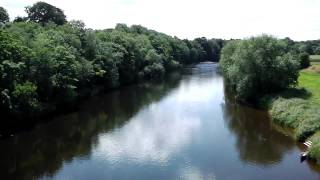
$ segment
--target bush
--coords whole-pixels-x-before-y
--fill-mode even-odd
[[[174,60],[170,61],[165,65],[166,68],[164,69],[167,69],[169,71],[175,70],[181,68],[181,64],[178,62]]]
[[[253,37],[249,39],[229,42],[222,50],[220,65],[228,84],[234,92],[238,100],[246,102],[253,102],[263,95],[280,91],[287,88],[292,85],[296,84],[298,76],[299,62],[293,58],[292,54],[287,54],[285,50],[286,46],[285,42],[269,36],[264,35],[257,37]]]
[[[317,131],[320,130],[320,118],[318,114],[319,106],[311,103],[306,100],[299,98],[292,98],[286,99],[280,97],[275,100],[271,103],[271,107],[270,114],[274,122],[282,125],[296,129],[295,134],[298,141],[303,141],[307,138],[312,135]]]
[[[162,79],[165,73],[165,70],[162,64],[156,63],[154,63],[154,64],[146,66],[143,71],[143,77],[146,79]]]
[[[304,115],[302,121],[300,122],[298,127],[296,131],[296,136],[299,141],[303,141],[308,137],[312,135],[317,131],[320,130],[320,118],[318,114],[318,112],[320,108],[319,106],[312,104],[314,105],[309,104],[309,108],[304,112]]]
[[[312,145],[309,149],[309,157],[318,161],[319,164],[320,156],[320,133],[317,133],[311,137],[310,140],[311,142],[312,140]]]
[[[301,69],[308,68],[310,65],[310,61],[309,54],[307,53],[301,53],[300,55],[299,53],[300,67]]]
[[[12,92],[13,106],[15,107],[14,110],[16,113],[29,115],[30,116],[35,115],[33,114],[39,111],[39,109],[40,105],[37,99],[37,89],[36,85],[30,82],[25,82],[24,84],[20,84],[16,85],[14,91]]]
[[[299,98],[286,99],[282,98],[277,98],[272,104],[271,108],[270,113],[273,119],[273,121],[281,125],[284,125],[293,128],[297,128],[299,124],[300,121],[303,120],[304,113],[308,107],[308,105],[307,101]]]

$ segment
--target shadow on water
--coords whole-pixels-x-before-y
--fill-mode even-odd
[[[36,179],[45,176],[49,177],[54,175],[62,166],[65,163],[71,162],[75,157],[85,159],[90,155],[92,150],[97,144],[99,134],[103,133],[122,126],[138,111],[149,104],[158,101],[175,88],[181,78],[179,74],[172,74],[165,83],[155,84],[155,83],[132,86],[97,97],[92,98],[81,105],[79,111],[55,118],[50,123],[41,125],[30,132],[26,132],[11,138],[5,139],[0,141],[0,178],[8,180],[13,179]]]
[[[302,152],[306,151],[307,149],[303,143],[296,142],[294,139],[294,132],[292,129],[280,126],[272,122],[267,111],[256,109],[243,105],[237,104],[231,92],[225,87],[225,103],[223,107],[224,114],[224,118],[231,132],[235,133],[236,141],[236,145],[239,153],[239,157],[246,163],[251,163],[263,166],[271,166],[280,162],[281,162],[285,154],[297,147]],[[299,89],[295,88],[291,88],[277,96],[284,98],[300,98],[305,99],[310,98],[310,93],[304,88]],[[306,165],[316,173],[320,173],[320,166],[313,161],[305,161]],[[296,159],[299,159],[298,154]]]
[[[236,140],[236,144],[240,158],[245,162],[251,163],[263,166],[269,166],[277,163],[281,161],[284,154],[291,150],[296,144],[294,140],[289,136],[282,133],[275,129],[269,119],[267,112],[259,110],[253,109],[249,107],[242,106],[227,101],[223,107],[224,114],[224,118],[231,132],[235,134]]]

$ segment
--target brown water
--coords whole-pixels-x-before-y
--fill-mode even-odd
[[[204,63],[187,69],[183,75],[174,74],[164,82],[159,84],[146,84],[133,86],[121,89],[87,101],[82,105],[79,111],[61,116],[46,124],[40,125],[31,131],[0,141],[0,179],[6,180],[17,179],[53,179],[70,180],[129,179],[147,180],[168,179],[189,179],[196,180],[207,179],[230,180],[241,179],[245,180],[254,179],[320,179],[319,167],[307,162],[300,163],[299,153],[304,149],[283,131],[271,124],[266,112],[234,104],[225,98],[223,79],[217,72],[217,64]]]

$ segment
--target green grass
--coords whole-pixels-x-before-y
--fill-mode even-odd
[[[272,119],[276,123],[284,126],[293,128],[295,132],[295,136],[300,142],[305,140],[320,130],[320,73],[314,72],[314,69],[309,68],[301,71],[298,81],[298,87],[287,90],[269,98],[269,108]],[[314,150],[313,152],[314,158],[318,151]],[[320,158],[320,153],[316,156]]]
[[[314,134],[311,138],[308,139],[313,142],[312,145],[309,150],[309,157],[316,160],[319,165],[320,163],[319,157],[320,153],[320,131],[318,131],[318,132]]]
[[[311,72],[306,70],[304,70],[300,72],[300,76],[298,80],[299,87],[305,88],[305,89],[311,93],[310,99],[309,97],[308,100],[315,103],[320,104],[320,73]],[[319,111],[319,117],[320,115],[320,109]]]
[[[310,55],[310,61],[313,62],[320,62],[320,55]]]
[[[309,151],[309,154],[310,158],[315,159],[320,165],[320,132],[318,128],[317,130],[317,127],[320,123],[320,72],[320,62],[317,62],[319,65],[314,65],[309,68],[302,71],[301,71],[299,79],[299,86],[304,88],[311,92],[311,96],[307,100],[312,103],[310,104],[315,104],[313,106],[315,113],[314,120],[310,122],[304,124],[309,124],[308,126],[315,130],[316,130],[316,132],[311,134],[312,135],[310,139],[313,143]],[[318,57],[320,58],[319,54]]]

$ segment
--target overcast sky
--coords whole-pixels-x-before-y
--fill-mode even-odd
[[[270,34],[279,37],[289,37],[295,40],[299,40],[320,39],[320,0],[80,0],[43,0],[62,9],[69,20],[75,19],[84,21],[87,27],[95,29],[102,29],[114,27],[116,23],[125,23],[129,25],[136,24],[140,24],[149,28],[174,36],[191,39],[204,36],[208,38],[242,38],[264,33]],[[17,16],[25,16],[24,7],[32,4],[38,0],[0,0],[0,5],[7,9],[12,19]]]

